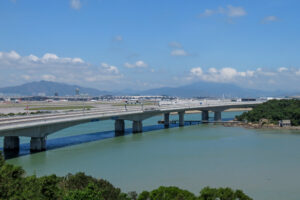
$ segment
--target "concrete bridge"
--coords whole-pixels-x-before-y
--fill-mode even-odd
[[[170,120],[169,119],[170,113],[177,113],[179,117],[179,126],[184,126],[184,114],[188,111],[202,111],[202,121],[208,121],[209,117],[209,111],[214,112],[214,121],[222,121],[221,113],[225,110],[232,108],[241,108],[252,107],[263,102],[223,102],[215,101],[214,103],[196,104],[181,104],[157,106],[144,106],[138,107],[134,106],[120,107],[114,106],[104,109],[97,109],[86,111],[75,111],[66,113],[46,114],[29,116],[2,118],[0,118],[0,136],[4,136],[4,144],[3,146],[5,151],[19,151],[19,136],[31,137],[30,146],[30,150],[33,152],[46,150],[46,137],[51,134],[63,129],[80,124],[85,123],[102,120],[115,120],[115,132],[116,136],[123,135],[125,130],[125,120],[132,121],[132,133],[142,133],[143,126],[142,123],[145,119],[162,114],[164,118],[164,127],[169,127]]]

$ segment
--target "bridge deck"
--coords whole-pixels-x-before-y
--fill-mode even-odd
[[[78,111],[63,113],[58,113],[44,114],[32,116],[11,117],[5,118],[0,118],[0,137],[4,133],[8,131],[26,128],[41,126],[45,126],[53,124],[57,124],[73,122],[80,122],[84,123],[92,120],[96,120],[115,119],[126,116],[127,117],[141,115],[153,116],[165,113],[172,112],[179,112],[193,110],[223,110],[231,108],[240,108],[254,106],[263,102],[231,102],[229,103],[221,102],[218,104],[206,104],[202,105],[186,104],[173,105],[155,106],[150,106],[138,107],[133,106],[121,107],[105,109],[94,109],[82,111]]]

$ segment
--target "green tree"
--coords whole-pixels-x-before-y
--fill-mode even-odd
[[[67,192],[64,198],[64,200],[104,200],[103,196],[101,192],[97,190],[97,188],[93,183],[89,183],[88,186],[82,189],[76,190],[72,190]]]
[[[144,192],[139,195],[138,200],[180,200],[195,200],[197,199],[195,195],[189,191],[180,189],[181,188],[170,186],[172,187],[166,187],[162,186],[150,192],[151,193]]]
[[[237,190],[235,191],[230,188],[219,188],[217,189],[215,188],[206,187],[202,189],[200,193],[199,200],[217,200],[215,199],[224,200],[253,200],[245,194],[240,190]]]

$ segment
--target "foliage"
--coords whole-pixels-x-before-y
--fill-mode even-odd
[[[292,125],[295,126],[299,126],[300,124],[300,100],[296,100],[292,99],[286,100],[287,99],[283,100],[271,100],[259,105],[255,107],[254,107],[252,111],[246,112],[238,116],[236,116],[236,119],[240,121],[257,122],[261,119],[266,119],[270,120],[270,122],[277,124],[279,120],[291,120]]]
[[[197,197],[192,193],[186,190],[183,190],[177,187],[164,187],[162,186],[150,192],[146,191],[139,194],[139,195],[134,191],[127,194],[121,192],[120,188],[115,188],[112,184],[107,181],[102,179],[98,179],[88,176],[83,173],[69,174],[64,177],[60,177],[53,175],[40,177],[32,176],[25,176],[25,172],[22,168],[5,163],[3,156],[0,151],[0,199],[21,200],[25,200],[29,199],[34,200],[109,200],[189,200],[213,200],[217,199],[224,200],[250,200],[252,199],[239,190],[234,191],[229,188],[223,188],[215,189],[207,187],[202,190],[199,197]]]
[[[172,187],[166,187],[162,186],[150,192],[143,192],[139,195],[138,200],[195,200],[197,199],[195,195],[189,191],[180,189],[181,188],[170,186]]]
[[[224,200],[237,200],[235,199],[242,200],[252,200],[251,198],[246,195],[240,190],[233,191],[231,188],[217,188],[219,189],[214,188],[206,187],[201,190],[199,200],[217,200],[215,199]]]

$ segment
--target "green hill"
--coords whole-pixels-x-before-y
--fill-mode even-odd
[[[259,122],[260,119],[266,119],[270,120],[270,122],[274,123],[278,123],[279,120],[291,120],[292,126],[296,126],[300,125],[300,100],[297,100],[291,99],[289,100],[271,100],[264,103],[255,107],[254,108],[253,110],[242,114],[243,115],[236,116],[237,120],[242,121],[246,120],[249,122]]]

